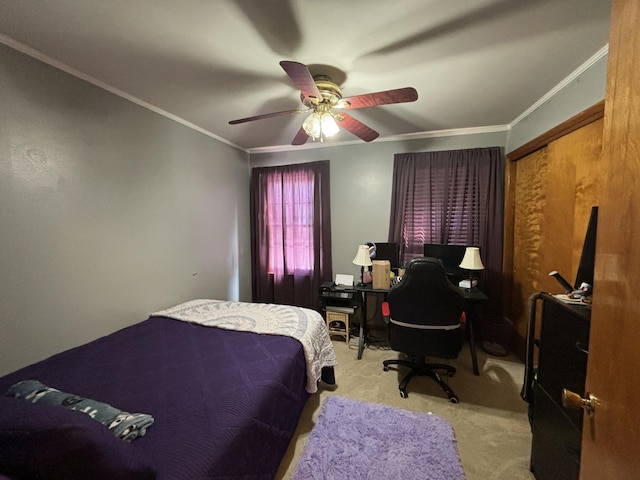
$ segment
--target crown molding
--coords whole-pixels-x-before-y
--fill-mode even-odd
[[[142,107],[191,129],[217,140],[232,147],[240,150],[246,153],[245,149],[234,143],[180,117],[166,111],[114,87],[91,76],[77,70],[69,65],[55,59],[0,33],[0,43],[27,55],[53,67],[107,91]]]
[[[608,54],[609,45],[607,44],[597,52],[584,63],[531,106],[509,124],[510,129],[519,123],[552,98],[573,81],[580,77],[583,73],[591,68],[597,62]]]
[[[428,131],[382,137],[375,140],[371,143],[409,141],[430,138],[471,135],[501,132],[505,132],[509,130],[509,125],[496,125],[494,126],[487,126],[440,130]],[[271,153],[286,151],[338,147],[353,145],[361,145],[364,143],[360,140],[353,140],[349,141],[332,143],[328,142],[311,142],[300,146],[284,145],[251,148],[247,149],[248,154]]]
[[[36,59],[127,100],[153,112],[241,151],[248,154],[269,153],[296,150],[302,150],[353,145],[361,145],[363,141],[357,140],[334,143],[313,142],[299,146],[285,145],[251,148],[244,148],[201,127],[116,88],[17,41],[0,33],[0,43]],[[584,63],[515,119],[507,125],[500,125],[464,128],[428,131],[406,134],[394,135],[376,139],[375,143],[416,140],[441,137],[470,135],[503,132],[508,131],[536,110],[592,66],[602,58],[608,54],[608,45],[606,45]]]

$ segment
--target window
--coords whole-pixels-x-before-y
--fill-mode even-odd
[[[401,262],[405,262],[423,255],[423,244],[428,243],[473,246],[479,246],[485,269],[482,275],[483,289],[495,307],[499,306],[501,294],[500,285],[502,269],[504,171],[504,157],[499,147],[400,154],[395,154],[389,241],[400,243]]]
[[[480,227],[486,220],[486,209],[480,208],[480,190],[481,186],[476,169],[458,166],[449,161],[421,161],[414,164],[413,186],[403,193],[406,206],[403,213],[402,243],[404,252],[403,257],[405,261],[422,255],[423,244],[430,243],[460,245],[477,245],[481,244]]]
[[[314,216],[314,173],[307,171],[293,171],[275,172],[267,174],[267,193],[264,204],[268,221],[266,226],[269,241],[268,272],[278,274],[309,274],[313,269],[314,238],[313,234]]]
[[[251,186],[252,255],[253,300],[260,302],[284,303],[318,309],[318,293],[320,284],[332,278],[330,238],[329,161],[323,161],[292,165],[252,169]]]

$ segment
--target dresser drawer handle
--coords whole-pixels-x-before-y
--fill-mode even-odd
[[[587,355],[588,355],[588,349],[584,348],[581,342],[576,342],[576,344],[575,345],[578,350]]]

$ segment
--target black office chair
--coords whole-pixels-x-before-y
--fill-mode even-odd
[[[409,367],[411,371],[403,378],[399,385],[400,395],[406,399],[408,395],[406,389],[409,382],[416,374],[430,377],[440,385],[452,403],[458,403],[458,397],[450,387],[441,378],[437,371],[444,370],[451,378],[457,370],[450,365],[442,363],[426,363],[425,356],[449,359],[456,359],[462,345],[460,325],[464,309],[464,298],[460,289],[452,284],[448,278],[442,263],[438,258],[424,257],[411,260],[401,281],[389,291],[386,306],[383,306],[383,315],[388,327],[389,341],[392,349],[407,355],[409,359],[392,359],[383,361],[384,371],[388,371],[389,365],[397,364]]]

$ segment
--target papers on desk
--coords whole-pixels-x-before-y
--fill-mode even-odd
[[[570,297],[566,294],[556,294],[552,296],[564,303],[574,305],[589,305],[591,304],[587,301],[586,301],[585,297],[575,298]]]
[[[459,282],[458,286],[461,288],[467,288],[467,289],[476,287],[477,285],[477,280],[475,279],[474,278],[472,282],[470,279],[464,279]]]
[[[348,287],[353,287],[353,275],[341,274],[336,274],[335,277],[335,283],[337,286]]]

